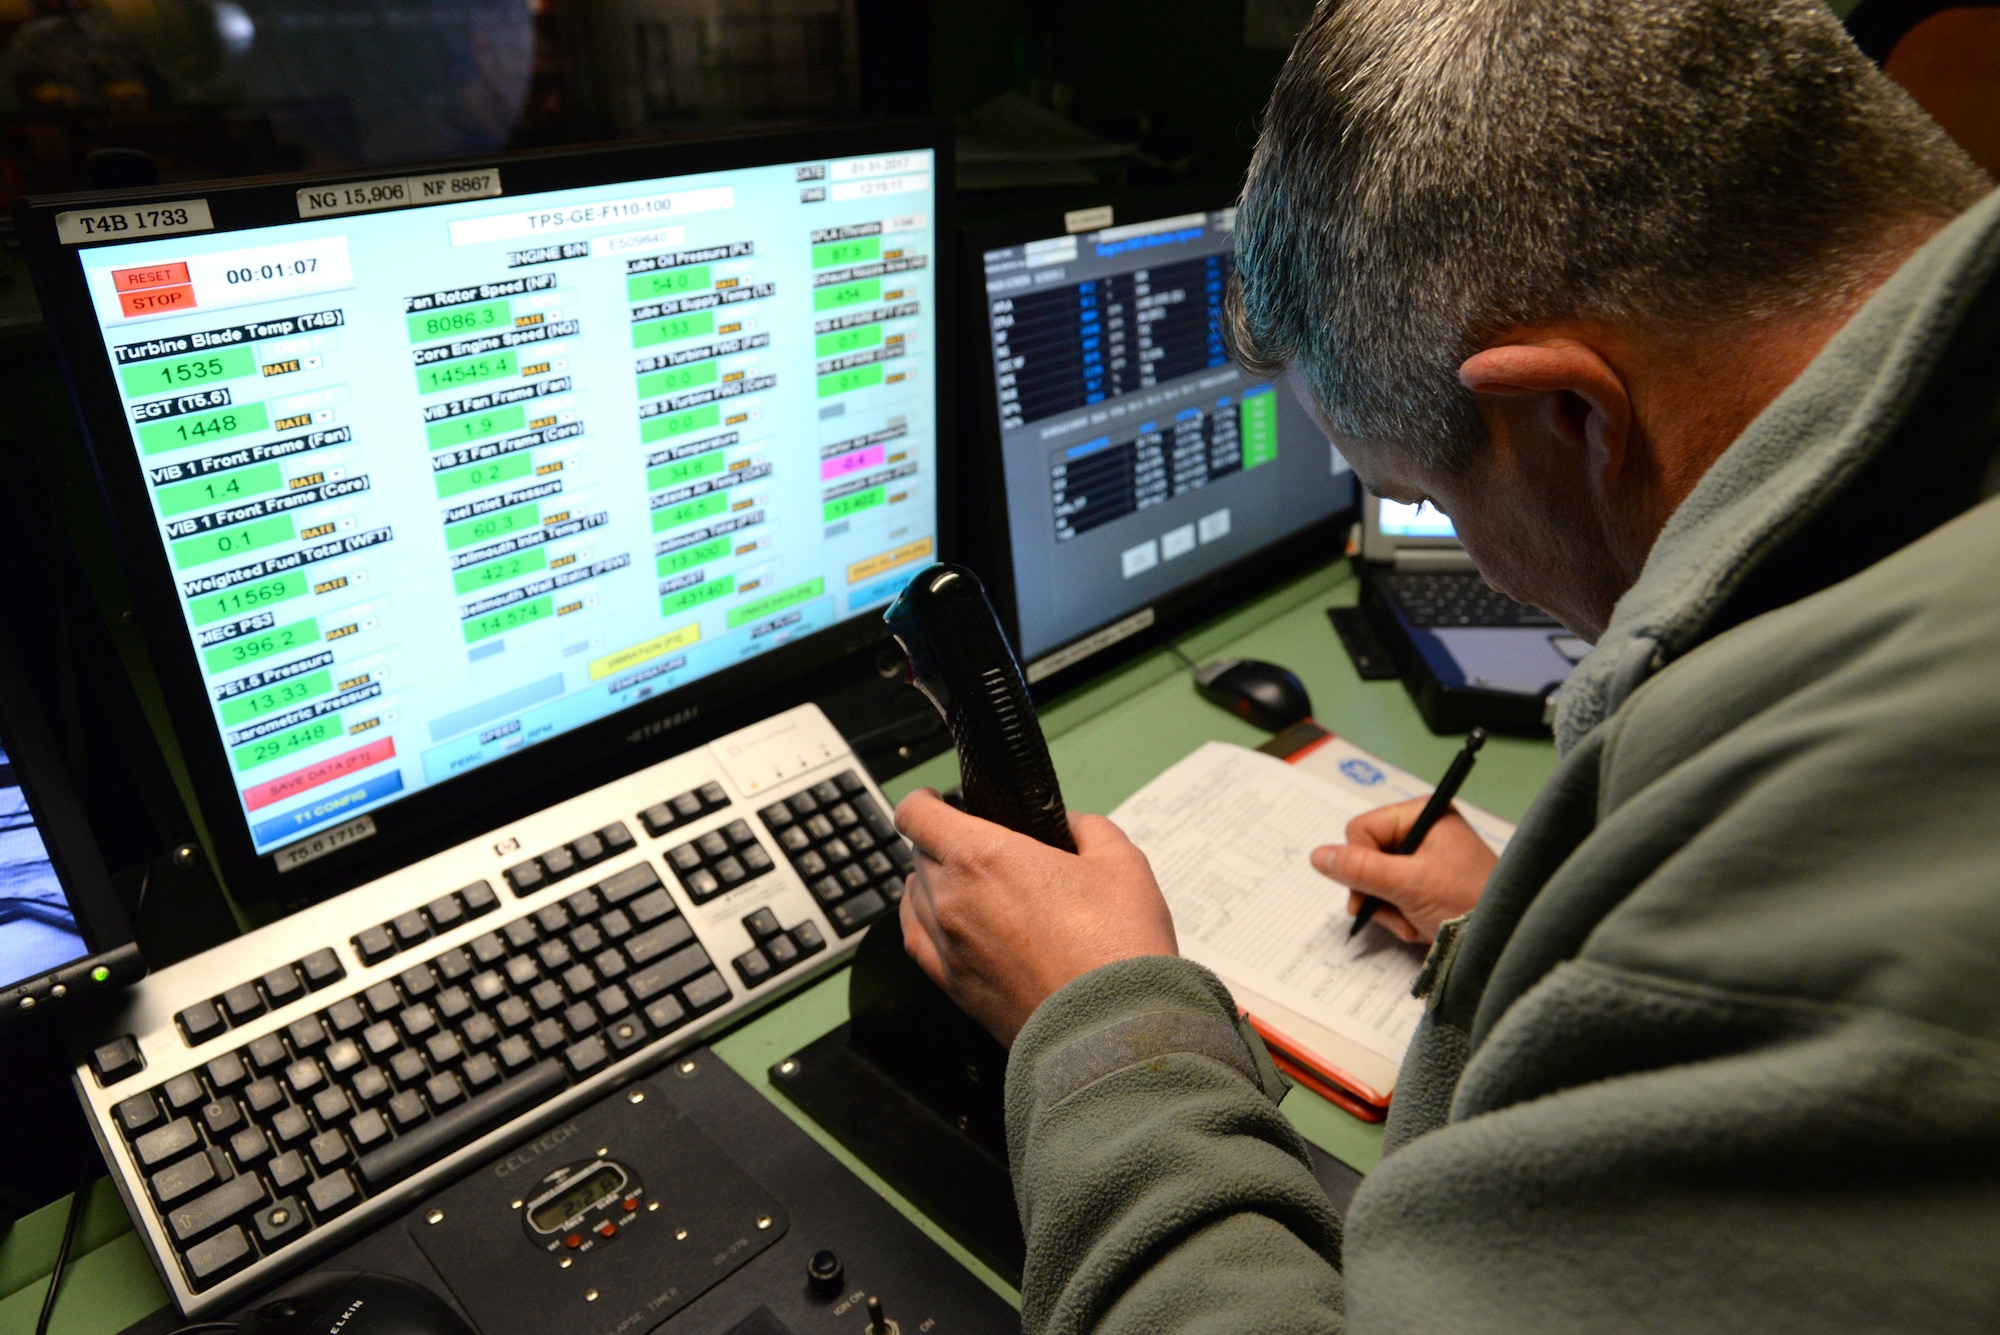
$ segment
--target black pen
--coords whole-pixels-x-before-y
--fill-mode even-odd
[[[1434,825],[1448,813],[1459,790],[1472,769],[1478,752],[1487,736],[1484,729],[1476,727],[1470,731],[1463,748],[1456,756],[1414,824],[1395,850],[1397,855],[1406,856],[1416,852]],[[1364,896],[1363,903],[1353,922],[1347,939],[1352,940],[1374,915],[1383,901],[1373,896]]]

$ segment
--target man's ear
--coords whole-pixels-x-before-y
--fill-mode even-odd
[[[1553,338],[1541,341],[1503,344],[1484,349],[1466,360],[1459,369],[1460,382],[1477,395],[1509,399],[1540,398],[1535,416],[1538,425],[1582,452],[1593,483],[1601,496],[1613,494],[1629,461],[1633,415],[1631,399],[1622,375],[1593,346],[1573,339]]]

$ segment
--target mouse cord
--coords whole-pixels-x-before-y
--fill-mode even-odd
[[[86,1169],[79,1179],[77,1187],[71,1196],[64,1227],[54,1260],[47,1289],[34,1329],[34,1335],[47,1335],[55,1307],[59,1290],[84,1208],[84,1197],[94,1176]]]
[[[1170,653],[1180,660],[1182,664],[1192,671],[1198,666],[1172,641],[1166,641],[1165,646]]]

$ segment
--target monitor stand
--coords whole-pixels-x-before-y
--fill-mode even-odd
[[[1008,1170],[1003,1109],[1008,1054],[927,978],[903,950],[900,920],[888,915],[869,929],[854,957],[850,979],[850,1021],[772,1067],[772,1083],[828,1132],[996,1273],[1018,1286],[1026,1253]]]

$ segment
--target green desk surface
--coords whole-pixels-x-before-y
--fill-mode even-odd
[[[1323,612],[1326,607],[1354,602],[1355,584],[1344,561],[1307,575],[1182,638],[1178,647],[1196,661],[1226,655],[1265,658],[1295,670],[1314,699],[1317,722],[1420,776],[1444,771],[1459,742],[1428,733],[1398,682],[1360,682]],[[1198,699],[1180,661],[1162,649],[1047,707],[1041,715],[1069,807],[1079,811],[1107,812],[1157,773],[1208,739],[1258,745],[1267,735]],[[50,1335],[111,1335],[167,1301],[114,1190],[106,1179],[90,1190]],[[971,1257],[771,1088],[768,1067],[845,1020],[847,972],[843,967],[808,986],[713,1042],[720,1055],[819,1142],[1003,1296],[1018,1299],[1012,1288]],[[64,1221],[66,1198],[20,1220],[0,1242],[0,1335],[31,1335]],[[1464,790],[1467,800],[1517,820],[1554,765],[1548,743],[1495,738]],[[1381,1133],[1303,1089],[1295,1089],[1282,1107],[1307,1138],[1363,1172],[1379,1159]],[[885,785],[895,800],[921,785],[948,786],[957,780],[955,757],[948,752]]]

